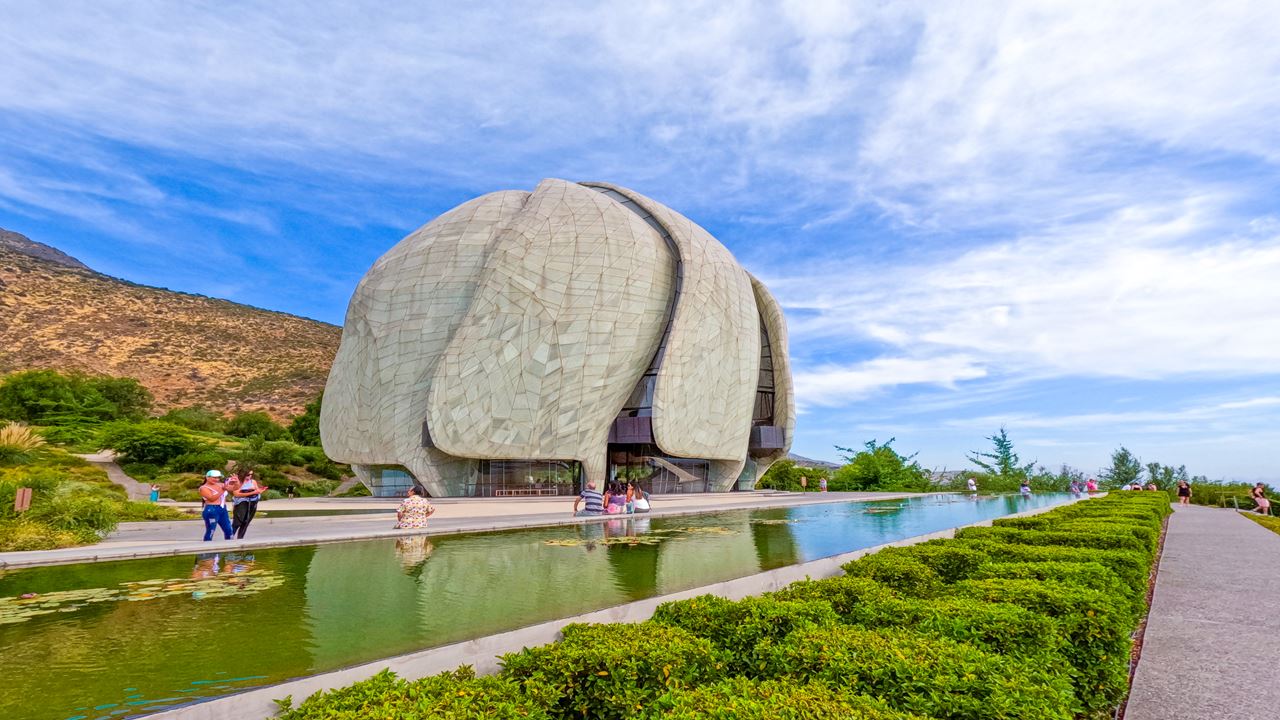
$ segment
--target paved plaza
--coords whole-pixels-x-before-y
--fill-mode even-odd
[[[203,523],[197,519],[180,521],[124,523],[101,543],[88,546],[50,550],[0,553],[0,568],[8,568],[197,553],[217,549],[246,549],[424,534],[442,534],[475,531],[511,529],[578,522],[598,522],[619,516],[580,518],[572,516],[573,496],[549,498],[489,499],[444,498],[432,501],[438,510],[425,530],[394,530],[397,500],[376,498],[332,499],[328,498],[264,500],[245,540],[201,542]],[[863,492],[835,493],[740,492],[726,493],[653,496],[653,511],[647,516],[656,517],[723,510],[780,507],[831,502],[909,498],[910,493]],[[271,517],[272,512],[336,512],[353,510],[374,512],[296,517]]]
[[[1280,536],[1231,510],[1191,506],[1178,507],[1169,524],[1142,650],[1125,716],[1126,720],[1260,720],[1280,717]]]

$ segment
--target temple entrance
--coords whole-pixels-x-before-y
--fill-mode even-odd
[[[638,482],[643,489],[654,494],[679,494],[707,492],[710,473],[710,463],[705,460],[673,457],[665,454],[654,444],[610,444],[609,448],[608,479],[617,482]]]

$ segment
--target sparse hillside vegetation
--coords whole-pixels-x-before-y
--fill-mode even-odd
[[[298,414],[321,391],[340,339],[341,329],[333,325],[202,296],[133,284],[89,270],[60,252],[10,232],[0,239],[0,336],[0,374],[44,368],[102,376],[136,378],[153,397],[158,410],[199,404],[222,413],[261,410],[281,421]]]

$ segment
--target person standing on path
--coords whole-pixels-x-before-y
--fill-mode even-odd
[[[819,492],[827,492],[827,484],[828,486],[827,479],[823,477],[819,479]]]
[[[425,491],[416,485],[409,488],[406,496],[397,510],[397,520],[396,529],[421,529],[426,528],[428,519],[435,511],[434,507],[425,496]]]
[[[972,477],[967,478],[967,487],[969,492],[977,492],[978,488],[977,487],[976,480]]]
[[[1266,496],[1266,487],[1262,482],[1258,482],[1251,491],[1251,495],[1256,503],[1256,509],[1259,514],[1269,515],[1270,504],[1269,500]]]
[[[232,529],[237,539],[243,539],[250,523],[256,514],[261,495],[268,489],[258,484],[254,477],[253,472],[249,471],[238,487],[232,491],[233,513]]]
[[[158,502],[159,496],[160,486],[154,483],[150,485],[149,500],[152,504]]]
[[[198,490],[203,503],[202,516],[205,526],[204,541],[211,541],[215,527],[220,528],[227,540],[232,539],[232,527],[225,505],[226,487],[222,480],[222,473],[217,470],[209,470],[205,476],[205,481]]]
[[[1185,480],[1180,480],[1177,485],[1177,493],[1179,504],[1184,505],[1188,505],[1192,496],[1192,491],[1189,483]]]

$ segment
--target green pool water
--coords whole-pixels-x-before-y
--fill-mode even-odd
[[[313,546],[17,570],[0,575],[0,666],[6,670],[0,717],[31,720],[82,720],[130,717],[206,698],[686,589],[1064,501],[1067,494],[974,499],[964,496],[935,496],[877,503],[840,503],[650,519],[640,516],[595,523],[503,532],[351,542]]]

